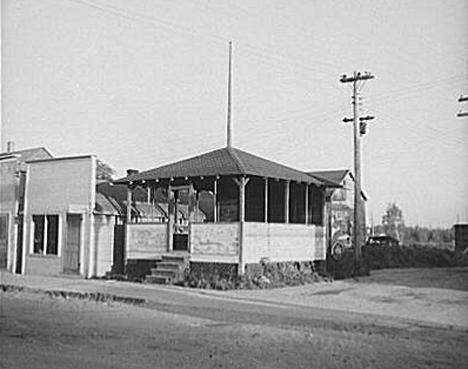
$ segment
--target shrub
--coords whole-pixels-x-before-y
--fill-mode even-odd
[[[223,290],[232,289],[260,289],[273,288],[298,285],[315,282],[325,279],[317,272],[313,262],[292,262],[272,263],[264,261],[258,264],[250,264],[246,266],[246,270],[244,275],[238,277],[237,273],[218,273],[215,268],[192,268],[186,272],[182,285],[189,287]]]

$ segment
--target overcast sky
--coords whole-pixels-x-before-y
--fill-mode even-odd
[[[368,214],[378,224],[388,203],[396,201],[403,210],[406,224],[450,226],[458,220],[468,222],[468,118],[456,118],[457,111],[468,107],[457,102],[459,95],[468,93],[468,0],[346,0],[339,1],[213,0],[2,0],[2,150],[8,141],[15,141],[17,149],[45,146],[58,156],[92,153],[111,165],[123,176],[126,168],[148,169],[225,146],[227,62],[228,40],[234,41],[233,109],[234,145],[241,149],[302,170],[352,168],[352,126],[341,123],[343,116],[351,116],[351,85],[339,83],[340,76],[358,70],[372,72],[376,77],[361,88],[362,113],[376,116],[363,140],[364,185],[369,197]]]

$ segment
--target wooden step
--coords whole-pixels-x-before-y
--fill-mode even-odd
[[[190,256],[187,252],[174,252],[173,253],[169,253],[161,255],[161,261],[157,262],[154,268],[151,268],[151,274],[146,276],[145,283],[172,284],[183,280],[184,273],[187,268],[189,264]]]
[[[155,276],[167,276],[173,278],[175,278],[178,274],[179,273],[178,270],[171,269],[167,269],[155,268],[151,270],[152,274],[150,275]]]
[[[180,263],[170,262],[161,262],[155,265],[157,266],[154,268],[152,268],[152,270],[155,269],[155,270],[160,269],[169,269],[177,271],[180,271],[184,269],[186,265]]]
[[[172,253],[168,254],[163,254],[161,258],[162,258],[162,262],[168,262],[186,264],[189,262],[190,256],[188,253]]]
[[[173,281],[174,280],[170,277],[167,276],[151,275],[146,276],[144,283],[155,284],[171,284]]]

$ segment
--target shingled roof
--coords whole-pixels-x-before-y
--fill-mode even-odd
[[[4,152],[0,153],[0,159],[7,158],[15,156],[20,158],[19,159],[24,162],[39,159],[46,159],[53,158],[53,156],[47,148],[43,147],[36,147],[38,148],[33,148],[21,150],[10,152]]]
[[[232,147],[225,147],[216,150],[160,167],[138,173],[118,180],[117,183],[124,183],[130,181],[134,181],[177,178],[224,175],[245,175],[279,179],[310,183],[323,186],[324,182],[303,172],[271,161]]]
[[[337,187],[342,187],[343,181],[346,177],[349,174],[354,182],[354,176],[350,169],[341,169],[339,170],[332,170],[316,171],[308,172],[308,174],[312,176],[329,184],[328,187],[334,187],[334,185]],[[361,194],[364,200],[368,201],[368,197],[365,191],[361,188]]]

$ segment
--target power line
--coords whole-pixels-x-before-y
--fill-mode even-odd
[[[216,50],[220,51],[220,43],[224,45],[231,40],[221,36],[205,32],[194,31],[193,29],[165,20],[152,17],[146,16],[132,12],[126,9],[106,4],[106,5],[85,0],[68,0],[68,1],[83,5],[103,12],[107,12],[115,16],[135,22],[143,24],[147,26],[155,26],[180,35],[189,36],[195,38],[199,37],[209,41],[216,45]],[[305,70],[318,72],[305,63],[298,62],[296,59],[280,54],[277,50],[273,51],[267,48],[248,44],[248,43],[236,41],[237,48],[242,51],[242,48],[248,52],[257,54],[257,56],[275,60],[280,62],[287,61],[287,67],[295,66]],[[330,63],[315,60],[313,61],[333,69],[337,67]]]

